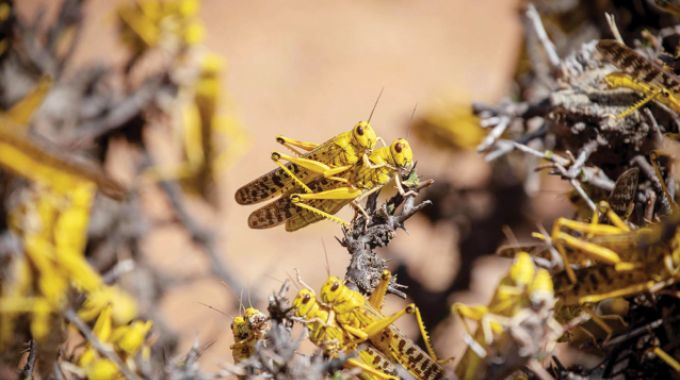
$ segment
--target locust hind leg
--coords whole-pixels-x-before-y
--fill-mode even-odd
[[[384,300],[391,278],[391,274],[389,270],[384,270],[381,275],[380,281],[369,297],[369,303],[378,311],[382,312],[382,308]]]
[[[288,138],[281,135],[276,135],[276,141],[284,146],[299,156],[303,154],[295,149],[296,148],[302,149],[309,152],[310,151],[317,148],[320,144],[314,143],[301,141]]]
[[[606,202],[600,202],[600,208],[603,209],[614,225],[613,226],[580,222],[564,218],[560,218],[554,223],[551,238],[563,261],[565,269],[572,283],[576,283],[576,277],[566,253],[565,245],[579,250],[603,262],[615,265],[622,264],[620,269],[631,269],[633,266],[629,263],[622,263],[619,255],[610,249],[597,244],[580,239],[561,231],[562,227],[566,227],[572,230],[579,231],[587,234],[600,235],[616,235],[631,231],[613,211]]]
[[[341,327],[358,338],[358,341],[363,341],[371,338],[379,334],[386,329],[395,321],[402,316],[406,314],[411,314],[415,313],[415,304],[408,304],[406,307],[390,316],[381,318],[366,326],[361,328],[355,328],[350,326],[344,325]]]
[[[299,157],[295,157],[280,153],[276,151],[272,153],[271,157],[274,162],[308,193],[312,193],[312,190],[287,167],[279,161],[282,159],[305,168],[313,172],[323,175],[327,178],[329,178],[343,182],[347,182],[342,178],[332,177],[352,167],[352,165],[347,165],[335,168],[332,168],[322,163],[317,161]]]
[[[393,380],[399,380],[399,378],[385,373],[374,368],[369,366],[369,365],[354,358],[349,358],[344,365],[350,368],[360,368],[364,374],[366,373],[378,378],[378,379]]]
[[[347,226],[351,224],[343,220],[312,206],[308,205],[303,202],[305,200],[353,200],[360,196],[362,190],[352,187],[340,187],[340,188],[309,194],[295,194],[291,195],[291,202],[298,207],[306,209],[316,214]]]
[[[649,102],[653,100],[664,92],[661,90],[656,90],[648,95],[644,98],[625,111],[616,116],[617,119],[622,119],[626,117],[636,110],[640,108]]]
[[[427,350],[430,355],[436,362],[440,364],[444,364],[453,360],[454,360],[454,357],[450,357],[445,359],[439,359],[435,351],[430,337],[426,329],[419,310],[416,306],[415,308],[415,313],[420,332],[425,342]]]
[[[680,373],[680,363],[677,361],[670,355],[657,346],[656,348],[654,348],[652,352],[677,372]]]

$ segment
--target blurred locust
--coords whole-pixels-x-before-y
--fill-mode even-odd
[[[126,295],[106,285],[97,272],[88,264],[83,255],[86,242],[90,210],[95,193],[98,188],[105,194],[121,200],[125,197],[125,188],[110,178],[99,168],[93,165],[87,165],[51,148],[33,143],[29,138],[25,126],[16,123],[28,119],[46,92],[45,83],[40,83],[35,90],[11,109],[0,116],[0,167],[13,174],[24,178],[33,183],[21,190],[22,200],[8,212],[8,229],[22,240],[24,253],[11,263],[7,284],[3,285],[0,301],[0,346],[7,344],[12,337],[14,319],[20,314],[28,313],[32,315],[30,329],[36,341],[45,338],[50,331],[51,314],[59,312],[66,306],[67,296],[72,284],[87,295],[86,304],[88,316],[95,318],[106,304],[112,303],[114,319],[120,324],[126,323],[136,315],[136,305]]]
[[[356,351],[359,341],[335,322],[333,312],[317,301],[314,292],[309,289],[301,289],[292,303],[296,317],[303,318],[309,334],[309,339],[316,345],[323,349],[329,356],[336,357],[339,352],[350,353]],[[383,354],[374,347],[369,345],[362,350],[358,351],[358,358],[349,358],[345,364],[346,369],[358,368],[362,370],[357,376],[363,380],[398,379],[396,370],[393,363]]]
[[[263,339],[265,334],[269,329],[269,325],[266,323],[267,317],[257,309],[251,307],[247,308],[243,317],[240,316],[233,319],[231,327],[235,343],[230,346],[235,365],[249,358],[255,351],[257,342]],[[241,379],[246,378],[242,376],[237,376]]]
[[[607,61],[621,70],[625,75],[619,73],[609,74],[605,80],[611,88],[625,87],[643,93],[646,97],[616,117],[624,118],[650,101],[656,99],[680,115],[680,102],[678,94],[680,87],[680,78],[674,74],[651,62],[633,50],[614,40],[602,40],[597,43],[597,49]]]
[[[215,179],[219,173],[225,172],[246,150],[246,137],[239,123],[231,116],[219,113],[218,109],[223,97],[220,88],[221,84],[220,77],[225,64],[219,54],[207,53],[200,58],[197,78],[180,84],[178,98],[180,104],[176,120],[177,136],[181,136],[185,161],[175,166],[149,168],[146,173],[154,181],[173,179],[179,179],[189,190],[199,194],[202,198],[212,203],[216,203],[214,188]],[[221,151],[218,143],[220,135],[229,137],[228,148]]]
[[[350,225],[346,221],[332,216],[346,205],[351,203],[360,213],[367,214],[359,204],[362,199],[379,190],[393,178],[400,193],[405,194],[401,182],[401,171],[409,167],[413,160],[413,156],[409,143],[404,139],[398,139],[389,146],[375,149],[368,158],[370,165],[356,164],[350,169],[336,175],[332,178],[321,178],[308,184],[311,193],[302,194],[303,187],[296,187],[283,194],[278,200],[253,212],[249,217],[248,221],[250,228],[261,229],[270,228],[285,222],[287,231],[294,231],[326,218],[345,225]]]
[[[459,303],[454,304],[452,312],[460,316],[468,333],[467,337],[468,347],[456,368],[455,372],[459,379],[466,380],[479,378],[488,370],[489,354],[493,353],[501,359],[518,367],[530,362],[540,361],[552,350],[558,337],[562,334],[562,328],[552,317],[550,310],[553,302],[553,285],[549,273],[543,269],[536,271],[530,256],[524,252],[519,252],[511,266],[508,274],[501,280],[488,306],[482,305],[467,306]],[[478,321],[478,327],[473,338],[464,318]],[[517,368],[505,368],[505,372],[511,372]],[[518,361],[509,358],[512,357],[522,359]],[[501,378],[505,378],[510,373],[505,373]]]
[[[391,277],[390,271],[384,271],[379,284],[373,292],[367,302],[361,294],[346,287],[338,277],[330,277],[323,285],[320,294],[321,303],[329,306],[334,314],[335,320],[341,328],[355,337],[357,341],[367,341],[393,362],[397,362],[404,366],[413,376],[420,380],[439,380],[445,378],[444,369],[439,365],[452,359],[438,360],[422,321],[418,308],[412,303],[391,316],[384,317],[381,311],[384,299]],[[409,339],[397,328],[391,324],[402,315],[414,313],[429,353],[424,352],[419,346]]]
[[[101,343],[111,347],[127,368],[136,373],[140,371],[134,359],[141,350],[142,360],[148,363],[151,353],[151,346],[154,339],[147,340],[147,336],[153,326],[153,322],[136,320],[128,325],[116,327],[112,322],[112,305],[107,305],[101,312],[95,323],[92,331]],[[68,366],[68,370],[73,371],[81,377],[91,379],[115,379],[123,376],[117,365],[97,350],[92,343],[88,342],[85,349],[75,359],[76,367]]]

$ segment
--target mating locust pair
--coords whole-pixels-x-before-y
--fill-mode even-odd
[[[375,148],[378,139],[384,144],[367,121],[361,121],[351,131],[343,133],[321,144],[300,141],[278,136],[277,141],[294,152],[296,157],[274,151],[271,158],[279,167],[242,187],[237,191],[235,196],[237,203],[245,205],[254,204],[280,196],[277,200],[253,212],[248,219],[249,227],[256,229],[264,229],[274,227],[285,222],[287,231],[294,231],[326,218],[348,226],[348,222],[333,216],[347,204],[351,204],[358,213],[367,214],[359,204],[362,199],[378,191],[393,178],[400,193],[405,194],[401,182],[401,171],[407,169],[413,161],[413,155],[409,144],[406,139],[398,139],[389,146]],[[283,164],[280,160],[287,160],[288,164]],[[303,154],[295,148],[305,151]]]

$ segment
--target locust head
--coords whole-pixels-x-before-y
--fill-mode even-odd
[[[360,121],[354,128],[352,132],[354,141],[357,146],[361,149],[367,151],[371,151],[375,146],[377,142],[377,135],[373,129],[367,121]]]
[[[268,329],[268,325],[266,323],[267,317],[263,313],[256,309],[249,307],[246,311],[244,315],[244,319],[248,322],[249,326],[255,331],[259,333],[264,333]]]
[[[390,163],[400,169],[407,169],[413,161],[413,154],[409,144],[407,140],[401,138],[394,141],[390,146],[390,153],[392,162]]]
[[[295,316],[303,318],[309,313],[316,304],[316,301],[314,293],[308,289],[303,289],[299,291],[296,297],[293,301],[292,306],[295,310]]]
[[[322,302],[327,303],[332,303],[336,301],[341,294],[345,288],[343,282],[338,277],[332,276],[325,282],[321,289],[321,294],[320,292]]]
[[[247,323],[244,317],[237,317],[233,319],[231,326],[233,335],[236,341],[239,341],[247,338],[249,334],[248,328],[247,327]]]

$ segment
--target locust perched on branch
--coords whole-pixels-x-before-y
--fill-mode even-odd
[[[321,178],[308,184],[312,193],[304,194],[301,187],[296,187],[285,193],[276,201],[255,211],[249,216],[248,223],[251,228],[262,229],[274,227],[285,222],[287,231],[295,231],[325,218],[347,225],[350,223],[332,216],[350,202],[361,212],[366,213],[357,203],[362,199],[379,190],[394,178],[400,193],[405,194],[401,186],[400,171],[406,169],[412,162],[413,156],[409,143],[404,139],[398,139],[389,146],[375,149],[368,158],[369,165],[358,163],[351,168],[330,178]]]
[[[309,338],[313,343],[322,348],[331,356],[336,356],[338,352],[352,352],[356,350],[359,341],[347,332],[333,320],[333,316],[330,310],[317,301],[314,292],[309,289],[301,289],[295,298],[292,305],[295,310],[295,316],[304,319],[309,334]],[[383,354],[371,345],[358,352],[358,359],[350,358],[345,364],[346,369],[360,368],[361,372],[357,376],[363,380],[396,379],[397,373],[393,363]]]
[[[298,186],[307,192],[312,192],[307,185],[317,179],[333,177],[349,169],[359,162],[368,163],[367,155],[374,148],[378,138],[368,122],[362,120],[351,131],[342,133],[326,142],[318,144],[291,139],[278,135],[276,141],[295,151],[294,147],[308,151],[295,157],[276,152],[272,152],[272,159],[280,167],[264,175],[238,189],[235,196],[237,202],[244,205],[253,204],[268,200],[288,192]],[[290,162],[285,165],[281,163],[280,158]]]
[[[383,316],[381,311],[383,302],[391,277],[390,271],[384,271],[379,284],[367,302],[361,294],[346,287],[338,277],[330,277],[321,288],[320,298],[323,303],[329,305],[335,314],[335,321],[344,329],[361,341],[367,341],[385,355],[392,361],[400,363],[413,375],[420,380],[439,380],[445,378],[445,372],[441,364],[451,359],[438,360],[424,326],[418,308],[412,303],[396,313],[387,317]],[[420,330],[425,340],[428,352],[424,351],[391,323],[403,315],[415,313]]]

